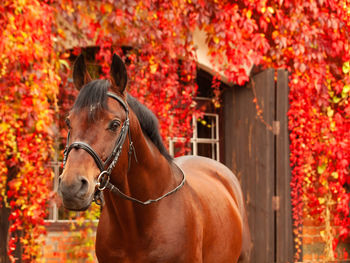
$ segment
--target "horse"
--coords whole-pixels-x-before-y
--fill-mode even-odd
[[[58,192],[66,209],[78,211],[86,210],[93,201],[103,205],[97,228],[95,250],[98,261],[103,263],[118,262],[148,263],[152,262],[181,263],[220,263],[237,262],[241,256],[249,256],[250,244],[250,236],[242,192],[239,182],[230,169],[218,162],[208,158],[196,156],[171,157],[163,144],[158,127],[158,120],[150,110],[126,92],[128,76],[124,62],[118,55],[114,54],[112,60],[109,79],[92,80],[87,70],[84,57],[80,55],[76,60],[73,67],[73,82],[79,93],[66,120],[68,131],[67,145],[64,154],[64,169],[59,178]]]

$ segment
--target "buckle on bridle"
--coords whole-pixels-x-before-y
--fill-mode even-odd
[[[104,172],[101,172],[97,179],[97,183],[96,185],[98,190],[103,191],[107,186],[109,182],[110,178],[110,177],[107,171],[102,171]],[[107,178],[104,177],[107,176]]]
[[[101,193],[103,193],[99,190],[96,190],[94,194],[94,196],[93,200],[97,205],[101,206],[103,202],[102,196]]]

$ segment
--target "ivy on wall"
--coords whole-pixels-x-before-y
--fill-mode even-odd
[[[350,108],[349,103],[350,81],[349,25],[350,3],[345,0],[300,1],[292,0],[275,1],[259,0],[221,1],[211,0],[163,1],[133,0],[72,1],[6,0],[0,4],[0,120],[0,150],[5,153],[0,156],[0,197],[2,205],[11,209],[9,255],[13,261],[12,252],[17,241],[23,243],[23,260],[32,261],[39,256],[37,238],[43,231],[43,207],[50,197],[49,184],[51,173],[47,165],[52,148],[51,130],[60,80],[59,72],[69,72],[65,50],[68,41],[71,49],[90,45],[100,47],[96,58],[102,67],[102,72],[107,73],[112,52],[118,52],[128,63],[129,91],[154,112],[159,119],[163,138],[177,136],[188,137],[191,115],[196,112],[193,98],[196,93],[196,56],[192,34],[197,29],[205,32],[209,55],[216,71],[223,72],[228,80],[241,85],[249,81],[249,69],[254,65],[283,68],[290,72],[289,119],[292,174],[292,198],[295,235],[299,235],[304,210],[312,217],[328,226],[322,234],[327,245],[325,253],[328,260],[335,257],[334,250],[339,240],[349,237],[349,194],[346,189],[349,183],[350,141]],[[297,260],[300,256],[300,244],[297,237]],[[14,173],[9,173],[10,167],[17,167]],[[16,236],[17,230],[22,230],[22,237]]]

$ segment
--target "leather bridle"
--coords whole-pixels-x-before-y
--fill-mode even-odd
[[[185,181],[185,175],[181,168],[177,166],[181,172],[183,176],[182,180],[178,186],[169,192],[156,199],[152,199],[145,201],[141,201],[135,198],[129,196],[125,194],[117,187],[110,182],[110,176],[113,170],[116,165],[122,150],[125,141],[128,134],[129,134],[129,150],[128,171],[130,168],[131,156],[134,151],[134,156],[137,163],[136,152],[132,141],[129,126],[129,112],[127,104],[123,100],[122,98],[111,92],[107,92],[107,96],[116,100],[122,105],[126,113],[126,118],[123,124],[119,135],[115,144],[114,148],[104,163],[93,148],[88,144],[84,142],[80,141],[73,142],[69,146],[70,131],[68,131],[66,147],[64,151],[63,166],[64,169],[68,156],[72,149],[82,149],[86,151],[94,160],[100,171],[100,173],[97,179],[96,189],[94,195],[94,200],[98,205],[102,205],[102,200],[101,193],[103,190],[108,189],[112,192],[114,192],[126,199],[140,204],[146,205],[151,203],[156,202],[173,193],[180,189],[184,185]],[[105,170],[105,168],[109,163],[109,165]]]

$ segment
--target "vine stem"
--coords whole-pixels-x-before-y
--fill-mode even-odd
[[[255,105],[257,113],[257,118],[264,124],[266,128],[272,132],[273,131],[273,127],[269,124],[267,123],[263,117],[263,111],[260,106],[258,102],[257,95],[256,96],[255,81],[253,80],[251,80],[251,86],[254,97],[253,102]]]
[[[335,259],[335,255],[334,253],[332,244],[334,237],[332,234],[331,217],[331,206],[332,206],[334,202],[330,193],[329,192],[326,196],[326,207],[324,211],[325,215],[325,243],[326,243],[324,252],[326,257],[327,262],[330,261],[334,261]]]

